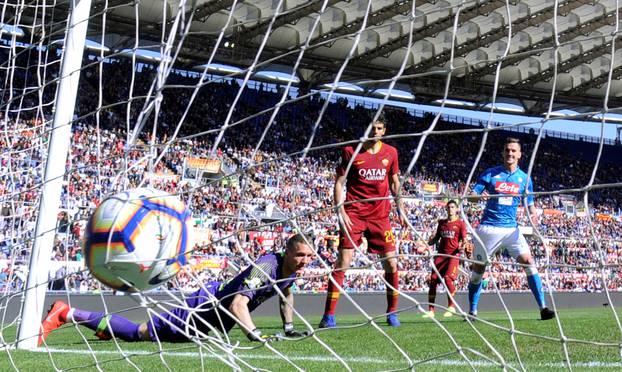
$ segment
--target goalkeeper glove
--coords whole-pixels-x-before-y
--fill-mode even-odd
[[[248,333],[247,336],[248,339],[253,342],[264,342],[279,341],[281,340],[280,335],[276,334],[275,335],[269,334],[264,334],[258,329],[254,329],[254,330]]]
[[[301,332],[294,329],[293,323],[284,323],[284,332],[285,336],[290,337],[300,338],[301,337],[306,337],[312,334],[308,331],[303,331]]]

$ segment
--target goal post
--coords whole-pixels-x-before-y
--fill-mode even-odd
[[[69,151],[74,110],[80,77],[82,60],[91,5],[91,0],[74,0],[65,39],[54,116],[51,130],[40,201],[26,285],[17,338],[17,349],[32,349],[36,347],[40,328],[40,320],[43,313],[48,281],[48,273],[56,232],[57,217],[59,209],[63,180],[66,168],[66,161]]]

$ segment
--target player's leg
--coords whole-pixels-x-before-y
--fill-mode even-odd
[[[339,232],[339,251],[335,263],[334,268],[330,275],[328,282],[328,287],[326,291],[326,304],[324,307],[324,317],[320,327],[324,322],[324,318],[335,316],[335,309],[339,300],[340,291],[343,286],[343,282],[346,274],[346,270],[350,268],[350,264],[354,255],[354,247],[360,246],[362,241],[363,233],[367,228],[366,223],[355,216],[349,216],[352,223],[352,228],[347,232],[343,226]]]
[[[352,227],[350,231],[345,231],[342,226],[340,233],[338,257],[330,276],[328,283],[324,314],[319,325],[320,328],[331,328],[336,326],[336,322],[334,316],[336,307],[340,296],[340,292],[343,286],[346,271],[350,266],[354,253],[354,247],[361,245],[363,232],[367,227],[366,223],[355,216],[349,215],[350,219],[352,223]]]
[[[399,293],[399,280],[396,255],[394,249],[381,255],[386,258],[383,262],[383,266],[385,279],[388,284],[386,288],[387,306],[387,323],[391,326],[399,327],[400,323],[396,315]]]
[[[354,249],[339,249],[338,257],[335,263],[333,272],[330,275],[332,280],[329,280],[327,292],[328,294],[325,309],[325,314],[333,315],[340,295],[340,291],[343,286],[346,271],[350,266],[354,253]]]
[[[67,321],[77,323],[95,331],[95,335],[102,340],[107,340],[112,338],[112,334],[113,336],[122,340],[131,342],[138,341],[149,341],[150,339],[147,330],[146,323],[141,324],[135,323],[122,316],[115,314],[106,314],[103,312],[96,312],[75,308],[71,308],[68,312],[66,316]]]
[[[528,285],[539,307],[542,320],[547,320],[555,317],[555,313],[546,307],[545,297],[542,287],[542,282],[536,267],[527,242],[524,237],[517,228],[509,239],[508,246],[508,251],[510,255],[516,259],[518,263],[523,265],[526,275]]]
[[[445,285],[447,289],[448,305],[448,309],[443,315],[445,318],[453,316],[456,312],[456,306],[454,300],[454,296],[456,292],[455,284],[454,283],[457,277],[458,269],[460,262],[457,258],[448,258],[448,264],[444,273],[444,279]]]
[[[469,313],[469,314],[474,316],[477,315],[478,304],[481,292],[481,284],[483,275],[485,271],[485,265],[477,263],[473,263],[471,267],[471,274],[468,286]]]
[[[478,305],[482,287],[482,280],[486,265],[488,262],[488,257],[494,253],[498,249],[503,237],[503,231],[497,231],[500,229],[491,226],[481,225],[475,230],[473,259],[475,260],[471,267],[471,274],[468,286],[469,314],[475,316],[477,313]]]
[[[354,225],[351,232],[347,234],[342,233],[339,239],[339,252],[337,256],[337,260],[328,280],[328,286],[326,290],[326,302],[324,306],[324,314],[319,326],[321,328],[332,328],[338,325],[335,319],[335,312],[346,274],[346,270],[350,267],[354,253],[354,245],[361,245],[361,240],[362,232],[359,219],[350,218]]]
[[[428,300],[429,304],[428,311],[422,316],[425,318],[435,318],[435,305],[436,293],[437,287],[440,282],[437,274],[433,271],[431,274],[429,282]]]
[[[400,325],[396,312],[398,303],[399,293],[399,279],[394,235],[391,226],[389,218],[373,220],[368,221],[368,229],[366,233],[368,241],[368,252],[380,255],[383,259],[382,263],[384,271],[384,277],[388,285],[386,286],[387,306],[387,321],[388,325],[396,327]]]
[[[93,312],[70,307],[64,302],[59,300],[54,302],[41,326],[41,333],[39,339],[39,345],[41,345],[51,331],[59,327],[68,322],[75,322],[94,330],[96,335],[101,339],[105,340],[110,339],[113,332],[116,337],[126,341],[136,341],[149,340],[144,338],[145,333],[139,332],[139,324],[132,322],[121,316],[114,314],[107,315],[102,312]]]
[[[335,263],[334,270],[331,272],[328,284],[327,291],[324,314],[319,326],[321,328],[331,328],[336,326],[336,322],[334,318],[335,310],[340,296],[340,292],[343,286],[346,271],[350,266],[354,252],[353,249],[340,248],[339,251],[337,260]]]
[[[41,324],[40,328],[40,332],[38,341],[38,345],[41,346],[43,342],[47,337],[49,333],[65,324],[67,321],[67,314],[70,308],[65,302],[58,300],[53,303]]]
[[[441,283],[440,281],[439,272],[442,277],[441,271],[443,268],[443,261],[444,257],[440,256],[434,258],[433,265],[430,276],[429,285],[428,297],[429,307],[428,312],[422,317],[427,318],[433,318],[435,315],[435,302],[437,290],[437,286]]]

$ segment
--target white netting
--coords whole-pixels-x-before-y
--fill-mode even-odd
[[[157,342],[147,346],[130,346],[113,337],[113,344],[95,341],[90,331],[76,325],[60,328],[34,356],[13,350],[35,227],[54,110],[68,103],[55,100],[71,4],[46,1],[3,3],[0,23],[1,120],[0,147],[0,343],[8,368],[27,369],[31,359],[57,369],[122,367],[177,369],[177,362],[200,357],[189,369],[411,369],[419,366],[523,369],[591,367],[620,368],[620,326],[614,294],[622,287],[619,265],[622,251],[620,147],[605,139],[606,115],[619,111],[609,101],[620,96],[619,1],[338,1],[93,1],[77,99],[49,276],[50,301],[55,295],[74,305],[145,321],[184,303],[188,294],[211,280],[227,280],[267,251],[280,248],[294,231],[310,234],[318,255],[294,286],[297,293],[319,293],[302,301],[310,308],[294,307],[297,328],[313,333],[307,340],[247,345],[242,333],[200,335],[185,347]],[[600,292],[590,299],[607,304],[605,334],[575,328],[572,318],[558,317],[553,326],[524,326],[524,316],[510,312],[521,300],[533,302],[521,266],[502,254],[487,268],[484,303],[494,301],[498,312],[477,322],[417,322],[427,307],[425,296],[432,258],[415,253],[416,241],[430,237],[449,197],[464,201],[480,171],[501,163],[501,147],[506,136],[519,137],[523,143],[523,169],[533,177],[541,223],[532,227],[527,213],[519,212],[552,309],[564,292]],[[401,228],[392,213],[399,255],[401,329],[385,329],[383,307],[371,306],[359,292],[377,292],[377,302],[385,302],[382,260],[357,248],[340,303],[354,315],[335,330],[317,330],[329,274],[337,255],[338,225],[332,198],[335,171],[341,148],[348,143],[359,152],[374,120],[383,111],[389,122],[386,141],[399,150],[403,199],[410,224]],[[147,185],[182,197],[193,212],[197,239],[191,263],[165,287],[129,300],[112,295],[85,271],[79,240],[92,210],[106,195]],[[564,138],[546,128],[558,121],[556,95],[586,96],[591,108],[573,118],[601,120],[587,125],[600,126],[600,137]],[[537,92],[534,99],[523,95],[524,104],[542,112],[543,118],[505,122],[496,112],[512,90]],[[490,104],[487,119],[465,119],[447,110],[451,99],[470,91],[473,97]],[[439,107],[406,107],[391,101],[409,81],[414,94],[439,98]],[[461,203],[461,216],[471,227],[479,222],[484,204]],[[387,357],[340,340],[339,333],[367,339]],[[419,330],[445,347],[431,348],[408,338]],[[377,92],[375,101],[343,96],[349,88]],[[548,344],[547,359],[535,360],[529,342]],[[461,293],[467,288],[469,266],[464,263],[455,285]],[[265,78],[266,69],[278,70],[278,81]],[[459,313],[466,312],[466,301],[458,300]],[[289,345],[301,342],[303,352]],[[526,292],[517,301],[514,291]],[[437,306],[444,309],[440,292]],[[71,342],[60,340],[61,331]]]

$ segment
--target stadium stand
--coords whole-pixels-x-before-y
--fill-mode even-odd
[[[247,144],[257,142],[270,113],[252,116],[276,105],[281,87],[256,82],[243,93],[241,102],[232,122],[251,117],[241,124],[229,129],[215,156],[230,173],[241,169],[252,174],[253,183],[246,186],[244,199],[230,189],[240,189],[236,182],[214,182],[197,188],[183,180],[184,159],[210,157],[211,142],[204,136],[199,140],[190,138],[175,142],[168,150],[163,161],[148,175],[147,146],[125,147],[125,107],[109,107],[101,110],[99,119],[89,114],[97,110],[96,71],[87,69],[79,98],[79,124],[74,125],[69,163],[73,169],[65,186],[53,258],[60,263],[50,275],[50,288],[86,292],[96,289],[95,281],[82,270],[81,234],[90,212],[106,195],[135,186],[144,178],[151,178],[151,185],[169,192],[180,192],[194,212],[196,226],[200,233],[192,265],[206,268],[201,275],[224,278],[242,264],[238,254],[241,249],[254,258],[279,246],[293,231],[288,224],[276,224],[245,233],[239,245],[234,237],[235,219],[241,211],[260,225],[267,217],[300,215],[303,227],[312,232],[321,258],[332,264],[337,254],[337,222],[331,210],[334,173],[338,151],[312,150],[304,161],[293,161],[283,155],[303,150],[307,140],[299,131],[311,130],[324,99],[320,95],[283,107],[255,159],[263,162],[260,166],[248,168],[253,151]],[[591,190],[589,197],[589,216],[580,193],[573,192],[539,197],[536,205],[543,210],[541,227],[551,253],[552,284],[557,291],[602,291],[594,272],[601,259],[611,266],[606,269],[611,290],[622,290],[622,273],[612,265],[622,264],[622,223],[620,217],[622,195],[619,189]],[[0,194],[7,202],[0,207],[0,291],[10,282],[9,292],[21,289],[29,235],[34,232],[35,185],[41,182],[41,166],[45,148],[45,128],[43,124],[50,112],[32,111],[0,118],[16,130],[0,137],[0,164],[10,171],[0,177]],[[438,219],[443,216],[442,199],[461,195],[482,136],[462,134],[430,136],[416,166],[404,181],[409,221],[423,237],[429,236]],[[598,144],[544,136],[532,173],[536,192],[580,188],[590,180]],[[229,111],[227,105],[238,91],[237,80],[230,79],[204,86],[193,109],[185,120],[182,136],[218,129]],[[345,98],[338,98],[329,105],[314,143],[320,145],[359,138],[374,111],[359,105],[353,107]],[[428,258],[414,256],[414,235],[398,230],[400,253],[408,256],[400,261],[400,287],[410,291],[427,291]],[[141,141],[162,144],[169,139],[189,99],[189,89],[168,88],[164,92],[158,138],[143,133]],[[433,114],[415,115],[398,107],[386,109],[390,134],[420,132],[426,128]],[[105,86],[104,104],[126,100],[129,92],[123,83],[131,73],[131,63],[119,58],[106,73],[110,83]],[[596,178],[597,183],[617,182],[616,176],[622,174],[621,147],[606,144]],[[524,145],[524,169],[535,140],[534,133],[497,128],[489,133],[486,153],[501,154],[500,139],[509,135],[520,138]],[[504,264],[503,258],[492,267],[500,288],[509,291],[529,290],[516,267]],[[352,291],[384,291],[384,285],[378,277],[363,269],[348,272],[345,289]],[[306,292],[323,292],[326,281],[318,261],[309,269],[315,276],[295,290]],[[154,73],[154,66],[142,64],[141,71],[136,73],[135,96],[145,95]],[[178,71],[166,82],[171,85],[194,85],[197,79],[186,71]],[[418,143],[418,136],[391,142],[404,154],[412,154]],[[590,248],[589,218],[606,252],[606,257],[598,257],[598,252]],[[443,120],[435,130],[468,130],[474,124]],[[471,224],[477,225],[482,205],[464,206]],[[543,247],[532,240],[533,250],[539,267],[545,264]],[[191,279],[182,273],[176,280],[183,288],[196,289]],[[16,84],[25,84],[33,76],[17,69]],[[36,107],[35,94],[26,94],[22,107]],[[125,167],[132,167],[123,184],[114,176]],[[138,101],[131,106],[130,116],[135,118],[142,105]],[[460,275],[457,285],[460,291],[466,288],[466,275]],[[43,91],[44,101],[53,99],[53,87]],[[425,185],[437,188],[436,196],[429,194]],[[494,165],[483,159],[478,170]],[[355,266],[363,265],[363,257],[357,257]],[[17,258],[11,262],[5,260],[10,256]],[[61,265],[68,260],[77,264]]]

